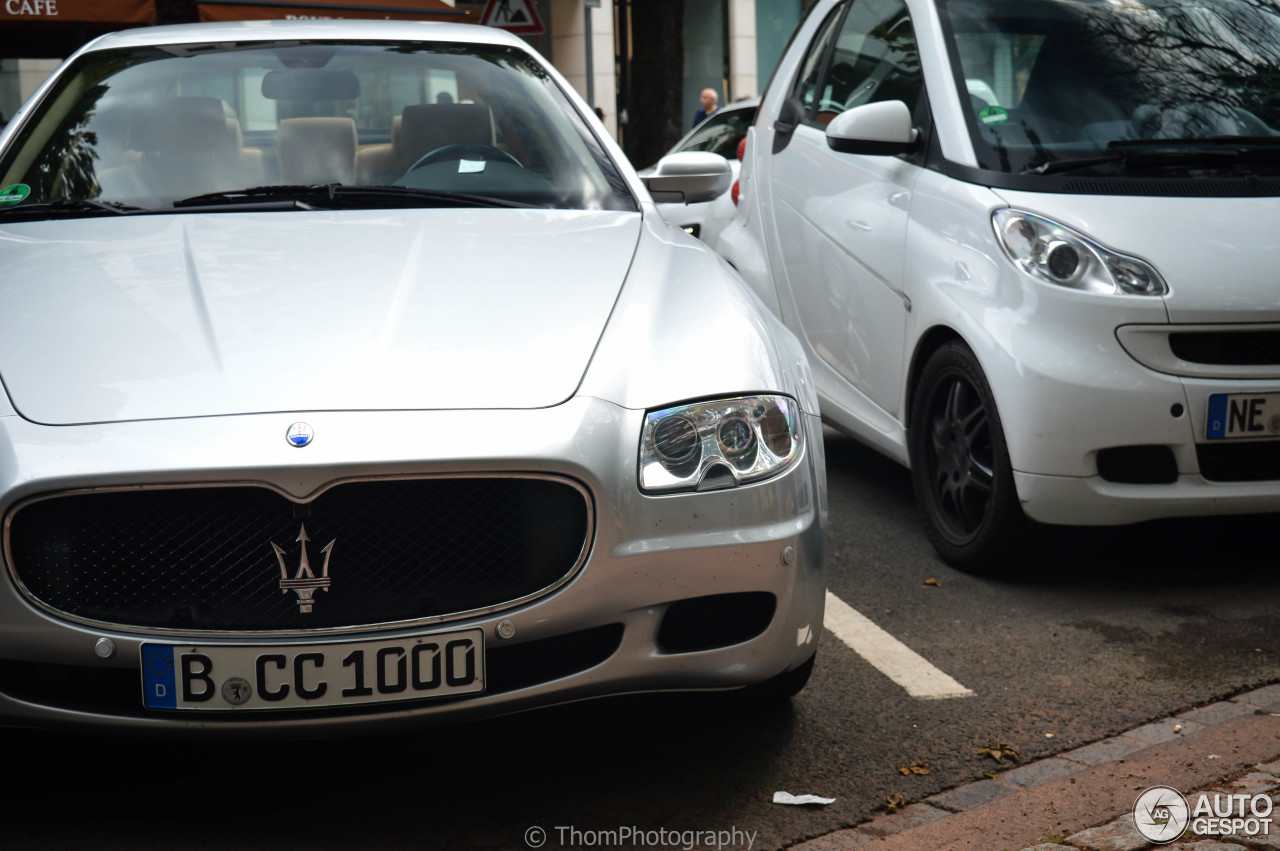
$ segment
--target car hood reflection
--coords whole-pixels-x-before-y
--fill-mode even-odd
[[[566,400],[579,384],[628,271],[640,231],[638,213],[430,209],[385,211],[192,214],[24,223],[0,227],[0,360],[4,385],[20,415],[40,423],[65,424],[283,411],[497,408],[541,408]]]

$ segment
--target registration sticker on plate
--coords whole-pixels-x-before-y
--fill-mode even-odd
[[[188,645],[144,644],[141,649],[143,704],[150,709],[187,710],[260,710],[328,707],[474,694],[485,689],[483,630],[475,629],[390,640],[302,645]]]
[[[1208,439],[1264,438],[1280,436],[1280,393],[1264,394],[1214,394],[1210,396],[1206,435]]]

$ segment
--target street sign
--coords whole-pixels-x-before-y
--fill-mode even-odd
[[[534,0],[489,0],[482,15],[480,24],[501,28],[520,35],[541,35],[545,33],[545,29],[537,12]]]

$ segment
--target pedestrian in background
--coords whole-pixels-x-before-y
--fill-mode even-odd
[[[695,113],[693,120],[693,126],[697,126],[708,117],[713,114],[718,110],[718,94],[714,89],[706,88],[701,92],[700,99],[700,107]]]

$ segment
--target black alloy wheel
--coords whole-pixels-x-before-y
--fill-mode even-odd
[[[999,571],[1022,542],[1028,525],[1019,505],[999,415],[987,380],[971,349],[955,340],[941,347],[927,361],[914,395],[908,440],[916,500],[932,543],[947,562],[975,573],[993,573]]]

